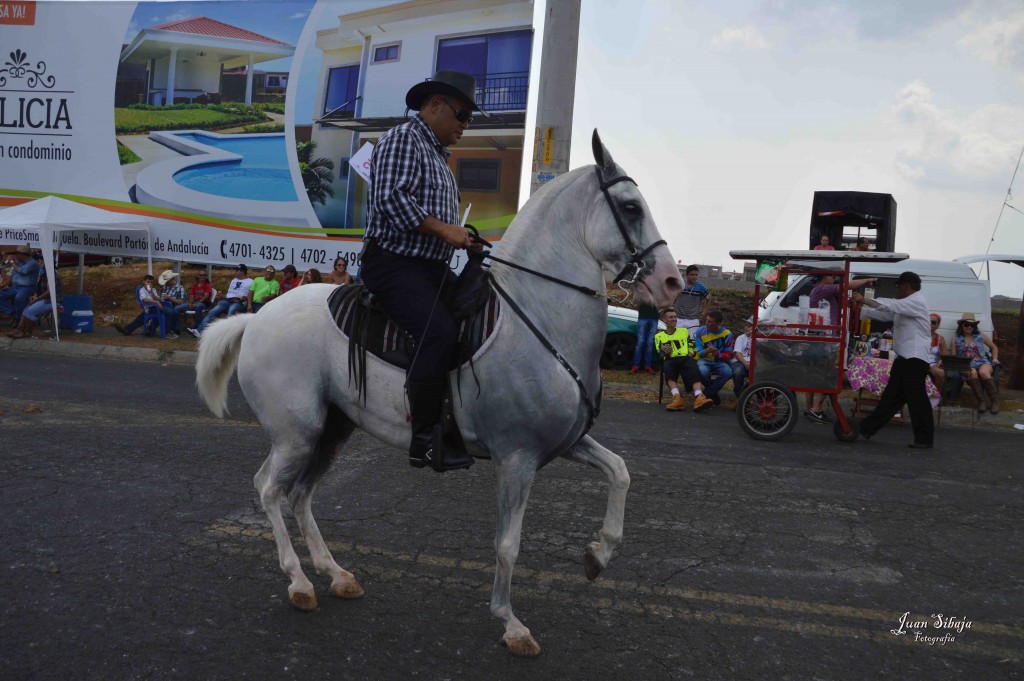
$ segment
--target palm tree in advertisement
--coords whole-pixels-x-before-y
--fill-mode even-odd
[[[317,146],[315,141],[297,142],[297,154],[303,183],[310,202],[325,205],[327,196],[334,197],[334,191],[330,185],[334,179],[334,162],[325,158],[312,158]]]

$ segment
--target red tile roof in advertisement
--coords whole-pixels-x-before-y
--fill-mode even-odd
[[[207,17],[194,17],[149,27],[153,30],[163,30],[210,36],[245,40],[275,44],[286,45],[285,43],[257,33],[221,22]]]

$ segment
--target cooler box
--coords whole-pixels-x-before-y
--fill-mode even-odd
[[[93,332],[93,317],[91,295],[64,295],[62,305],[63,311],[60,315],[60,328],[74,331]]]

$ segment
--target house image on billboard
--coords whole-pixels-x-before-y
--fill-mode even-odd
[[[295,47],[281,41],[207,17],[194,17],[142,29],[123,50],[120,59],[122,64],[145,64],[145,82],[141,89],[145,103],[156,105],[187,103],[205,103],[218,104],[222,101],[235,101],[235,97],[222,92],[225,73],[240,73],[244,83],[237,92],[247,105],[253,102],[255,64],[293,56]],[[281,73],[274,71],[279,83]]]
[[[448,161],[460,188],[463,206],[472,203],[469,221],[480,229],[500,231],[510,223],[518,207],[528,89],[533,37],[533,3],[528,0],[411,0],[376,9],[338,16],[339,26],[317,32],[316,46],[323,54],[312,134],[316,155],[335,161],[334,199],[314,207],[323,227],[365,229],[368,184],[349,167],[349,159],[367,142],[374,142],[386,131],[408,120],[404,96],[411,86],[432,76],[436,70],[449,69],[470,73],[476,80],[476,102],[488,115],[476,115]]]

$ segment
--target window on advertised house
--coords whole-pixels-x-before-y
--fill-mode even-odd
[[[285,87],[285,79],[278,75],[268,75],[266,79],[266,87],[277,88]]]
[[[395,62],[399,60],[400,56],[400,42],[394,44],[378,46],[374,49],[373,63],[380,63]]]
[[[497,159],[458,159],[457,164],[457,183],[461,191],[487,192],[498,192],[500,188],[500,177],[501,161]]]
[[[354,100],[357,95],[357,90],[359,75],[359,65],[336,67],[329,70],[322,114],[326,114],[345,105],[341,111],[348,112],[354,112],[355,108]]]
[[[477,91],[477,102],[483,109],[500,110],[521,110],[526,108],[526,103],[533,34],[532,30],[521,30],[438,40],[437,70],[450,69],[472,74],[476,79]]]

